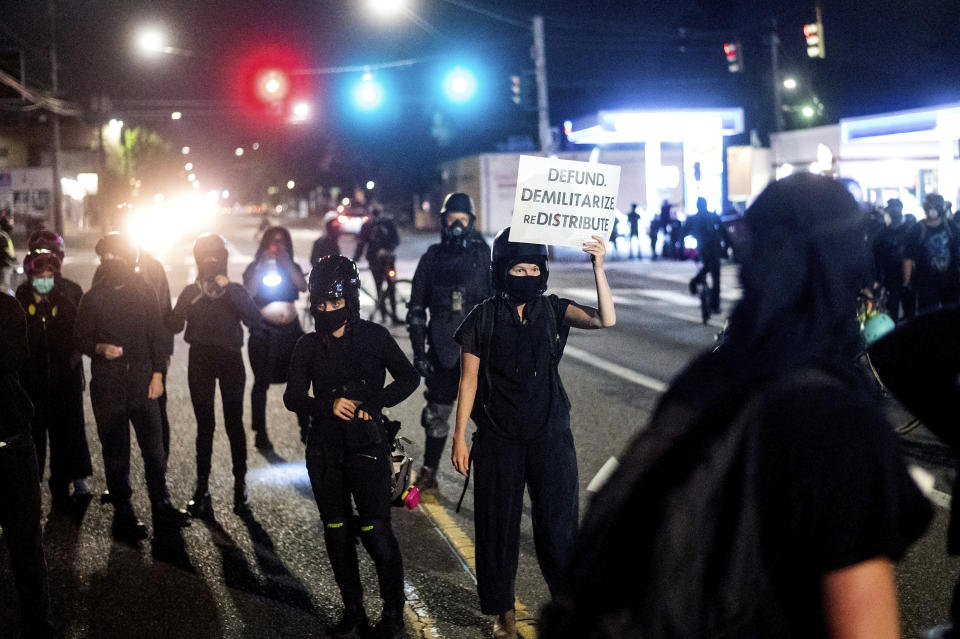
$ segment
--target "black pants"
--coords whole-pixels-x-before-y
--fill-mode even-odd
[[[0,527],[9,552],[11,565],[18,596],[24,636],[29,638],[52,637],[53,633],[50,617],[48,584],[42,544],[41,515],[41,502],[39,486],[39,475],[34,447],[28,432],[5,439],[0,449]]]
[[[438,468],[450,427],[450,418],[453,411],[453,404],[458,395],[460,376],[459,365],[448,368],[442,367],[435,353],[431,350],[427,357],[434,367],[434,374],[425,379],[427,389],[424,394],[427,402],[421,413],[421,424],[424,428],[427,437],[423,465],[434,469]]]
[[[344,604],[349,609],[363,608],[363,598],[355,542],[357,534],[375,564],[384,609],[399,614],[404,602],[403,567],[400,549],[391,527],[390,512],[392,465],[388,448],[382,445],[356,454],[343,453],[342,442],[328,425],[320,424],[311,431],[306,458],[307,468],[323,524],[326,548]],[[359,531],[355,531],[351,495],[357,511]]]
[[[165,456],[169,457],[170,441],[170,426],[167,409],[167,372],[162,373],[162,379],[164,391],[157,399],[161,425],[162,441],[163,449]]]
[[[707,273],[712,276],[713,283],[710,300],[711,308],[715,311],[719,310],[720,306],[720,261],[718,257],[704,256],[702,266],[691,282],[694,286],[705,282]]]
[[[254,381],[251,393],[251,427],[254,432],[266,431],[266,414],[267,392],[271,384],[286,383],[286,377],[295,344],[303,334],[299,320],[280,326],[271,326],[267,329],[251,331],[248,343],[248,354],[254,375]],[[310,422],[309,414],[297,414],[301,432],[309,428]]]
[[[940,307],[957,304],[960,299],[960,279],[953,271],[945,274],[927,274],[921,277],[915,278],[916,308],[918,313],[936,309]]]
[[[35,447],[39,474],[41,479],[44,471],[48,436],[50,449],[50,474],[48,482],[52,497],[67,497],[71,480],[92,476],[92,468],[85,428],[83,412],[82,380],[78,372],[77,377],[63,380],[42,390],[30,387],[26,388],[36,409],[32,425],[32,434]]]
[[[132,492],[129,479],[130,445],[130,424],[132,423],[143,458],[148,490],[152,502],[169,498],[166,483],[166,456],[163,451],[160,415],[158,401],[148,399],[148,388],[152,374],[150,362],[137,362],[123,363],[122,358],[111,362],[94,361],[91,389],[91,400],[102,447],[106,480],[114,505],[129,501]]]
[[[486,615],[500,614],[514,608],[516,577],[524,487],[528,488],[532,504],[533,533],[538,562],[550,592],[554,595],[571,556],[578,523],[578,474],[576,457],[568,416],[556,419],[546,439],[524,442],[503,439],[489,432],[478,432],[472,451],[473,467],[477,579],[481,610]]]
[[[395,264],[394,260],[386,260],[376,259],[373,261],[368,261],[374,279],[377,301],[377,307],[383,320],[396,316],[396,293],[394,281],[389,278],[388,271]],[[386,303],[389,302],[389,310]]]
[[[189,350],[188,371],[188,381],[192,403],[197,423],[196,458],[198,476],[210,475],[212,450],[215,427],[215,391],[218,378],[223,408],[225,427],[230,444],[234,478],[242,480],[246,474],[246,442],[242,419],[243,409],[243,398],[246,376],[241,352],[214,346],[192,345]]]

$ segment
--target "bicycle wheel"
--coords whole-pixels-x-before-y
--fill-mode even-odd
[[[398,279],[394,282],[396,306],[391,310],[392,318],[395,323],[405,323],[405,319],[412,291],[412,280],[408,279]]]

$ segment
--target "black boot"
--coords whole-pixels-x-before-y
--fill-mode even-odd
[[[380,619],[373,629],[372,635],[373,639],[397,639],[406,635],[403,617],[403,606],[394,606],[385,604]]]
[[[168,498],[152,502],[153,525],[155,530],[168,529],[175,529],[188,526],[190,525],[190,516],[188,512],[172,505]]]
[[[273,445],[267,434],[265,428],[255,432],[255,445],[258,449],[269,450],[273,449]]]
[[[235,478],[234,493],[234,503],[233,510],[235,514],[243,516],[250,513],[249,500],[244,478]]]
[[[333,626],[327,629],[326,636],[331,638],[340,639],[359,639],[365,632],[368,626],[368,619],[364,609],[362,607],[350,607],[345,609],[339,621]]]
[[[212,502],[208,487],[208,475],[198,475],[197,484],[195,492],[192,499],[187,503],[187,511],[192,517],[199,518],[208,518],[212,516]]]
[[[139,541],[145,539],[148,535],[147,527],[137,518],[129,501],[123,503],[114,505],[115,509],[114,517],[112,525],[112,534],[114,539],[128,543],[135,544]]]

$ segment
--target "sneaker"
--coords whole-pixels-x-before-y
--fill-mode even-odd
[[[148,537],[147,527],[136,517],[132,507],[129,503],[115,506],[115,511],[112,526],[112,534],[114,539],[125,542],[134,544]]]
[[[414,485],[422,492],[429,490],[433,490],[438,488],[437,473],[437,469],[423,466],[418,473]]]
[[[954,639],[955,637],[954,628],[952,624],[942,624],[929,629],[922,635],[922,639]]]
[[[153,521],[155,529],[173,529],[190,526],[190,514],[185,510],[176,507],[171,504],[169,500],[166,499],[152,503],[152,507]]]
[[[368,620],[364,609],[348,609],[344,611],[339,621],[333,626],[327,629],[326,636],[331,638],[340,639],[359,639],[368,627]]]
[[[209,491],[195,493],[193,497],[188,503],[186,509],[190,516],[199,519],[207,518],[211,517],[213,513],[212,506],[212,500]]]

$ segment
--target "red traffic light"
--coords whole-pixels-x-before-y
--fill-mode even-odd
[[[278,69],[264,69],[255,75],[254,86],[254,93],[263,103],[273,103],[281,101],[285,99],[289,93],[290,89],[290,79],[286,72]]]
[[[738,47],[736,43],[726,43],[723,45],[725,54],[729,62],[735,61],[739,54]]]

